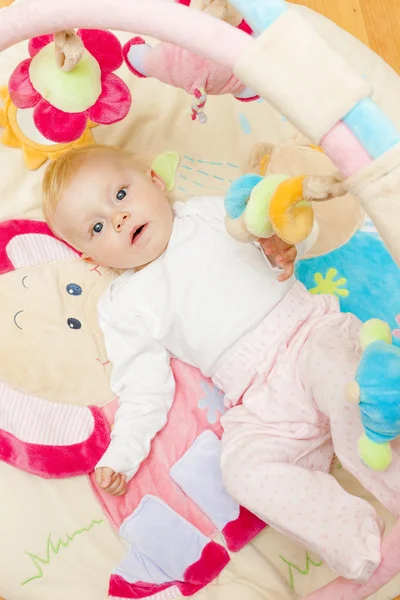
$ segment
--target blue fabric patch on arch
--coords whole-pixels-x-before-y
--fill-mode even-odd
[[[387,115],[369,97],[359,102],[343,119],[344,122],[361,143],[370,156],[375,159],[382,155],[400,142],[400,134]]]
[[[230,0],[230,2],[243,16],[255,32],[260,33],[266,29],[284,13],[289,9],[283,0]]]

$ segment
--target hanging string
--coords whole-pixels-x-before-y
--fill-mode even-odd
[[[82,58],[85,49],[81,39],[74,30],[65,30],[55,34],[54,37],[56,61],[60,69],[65,72],[68,72],[73,70]]]

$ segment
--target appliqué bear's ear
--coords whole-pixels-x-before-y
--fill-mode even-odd
[[[153,49],[149,44],[147,44],[143,38],[137,36],[128,41],[123,48],[123,56],[126,64],[131,72],[139,78],[144,78],[148,77],[145,64],[146,63],[146,59]]]
[[[64,261],[73,259],[79,256],[71,247],[56,238],[49,228],[46,223],[40,221],[22,220],[13,220],[0,223],[0,274],[6,273],[24,267],[28,267],[55,261]]]
[[[45,478],[61,478],[86,474],[92,471],[107,448],[110,440],[109,427],[100,409],[96,407],[84,407],[53,403],[15,390],[0,381],[0,460],[26,472]]]

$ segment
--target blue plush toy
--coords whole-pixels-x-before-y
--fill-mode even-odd
[[[346,392],[347,399],[351,402],[359,402],[361,418],[365,433],[358,441],[358,452],[360,457],[366,465],[375,470],[385,470],[391,465],[392,455],[390,442],[400,435],[400,348],[392,345],[392,337],[390,328],[388,324],[378,319],[372,319],[363,325],[360,335],[360,344],[363,351],[361,361],[356,373],[356,380],[348,385]]]

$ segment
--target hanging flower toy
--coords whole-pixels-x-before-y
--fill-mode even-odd
[[[17,66],[10,78],[8,87],[11,100],[18,109],[33,108],[33,120],[38,131],[47,139],[58,144],[70,143],[80,138],[90,122],[98,124],[108,125],[122,120],[128,113],[131,103],[131,96],[127,85],[114,73],[122,64],[122,49],[119,40],[111,33],[107,31],[82,29],[77,32],[67,31],[51,35],[45,35],[31,39],[28,46],[30,58],[24,60]]]

